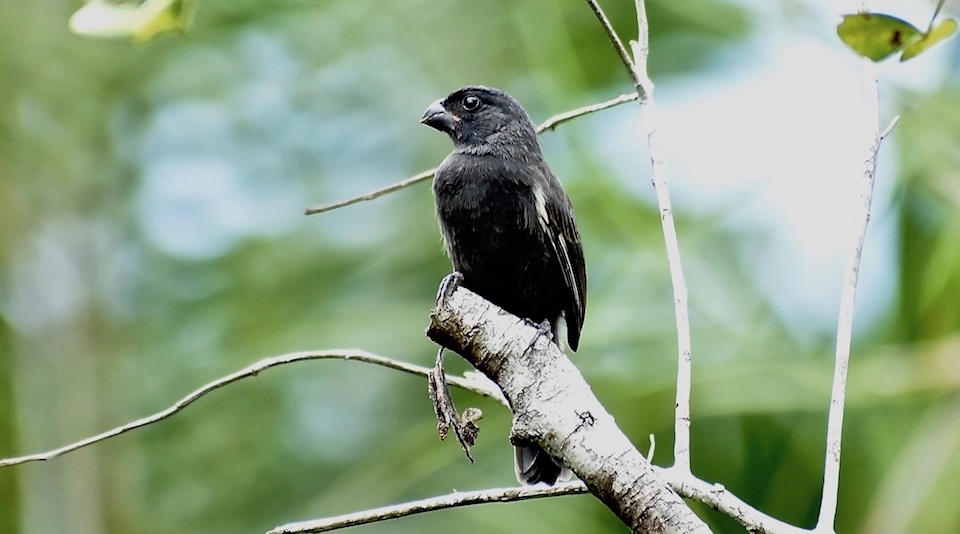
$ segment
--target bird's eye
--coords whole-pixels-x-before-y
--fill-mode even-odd
[[[464,109],[468,111],[472,111],[477,109],[480,104],[480,99],[475,96],[466,96],[463,100],[462,104]]]

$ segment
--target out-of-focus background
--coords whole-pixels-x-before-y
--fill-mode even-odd
[[[516,95],[536,120],[629,91],[631,86],[586,4],[551,0],[273,1],[201,0],[191,31],[140,45],[78,37],[66,22],[81,1],[0,2],[0,458],[51,449],[159,410],[200,385],[268,356],[306,349],[359,348],[427,366],[435,348],[423,335],[438,281],[448,272],[425,183],[378,200],[307,218],[305,206],[360,194],[436,165],[451,148],[447,138],[417,124],[424,107],[459,86],[483,82]],[[854,10],[853,2],[711,0],[699,2],[650,2],[652,69],[690,299],[694,357],[692,458],[694,471],[770,514],[799,526],[812,527],[819,500],[837,304],[863,156],[861,61],[836,38],[837,15]],[[513,484],[508,413],[491,403],[457,392],[460,406],[477,405],[486,413],[472,466],[453,443],[439,443],[424,380],[360,364],[333,361],[295,364],[219,390],[172,419],[57,459],[0,470],[0,533],[258,533],[290,521],[338,514],[450,492]],[[859,296],[844,441],[838,532],[960,532],[960,133],[960,50],[956,38],[905,64],[881,64],[883,118],[903,117],[883,148]],[[630,104],[573,122],[541,137],[547,156],[574,201],[583,235],[589,274],[589,305],[577,365],[627,433],[643,448],[656,435],[656,464],[671,463],[675,332],[669,279],[637,105]],[[623,532],[624,526],[591,496],[579,496],[445,511],[354,529],[360,532],[572,532]],[[874,7],[926,27],[934,2],[874,2]],[[609,14],[624,36],[636,35],[632,2],[606,1]],[[718,532],[741,532],[731,520],[695,505]]]

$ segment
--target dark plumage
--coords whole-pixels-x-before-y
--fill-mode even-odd
[[[426,109],[421,122],[449,135],[454,144],[454,150],[439,166],[433,183],[437,215],[447,252],[455,270],[463,275],[462,285],[511,313],[538,323],[548,322],[558,346],[560,318],[564,319],[569,347],[577,350],[585,311],[586,273],[580,237],[571,203],[560,183],[544,160],[533,123],[518,102],[506,93],[492,88],[475,86],[459,89]],[[523,484],[548,483],[568,478],[570,473],[536,446],[517,447],[515,458],[517,477]]]

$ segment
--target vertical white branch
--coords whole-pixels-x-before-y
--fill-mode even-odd
[[[691,368],[691,343],[688,313],[688,295],[681,263],[677,234],[674,221],[661,146],[657,129],[656,109],[653,94],[654,87],[647,70],[648,46],[648,27],[644,0],[636,0],[636,7],[638,26],[638,40],[631,43],[633,55],[633,76],[636,83],[643,115],[643,126],[648,142],[651,165],[651,180],[656,193],[673,289],[678,345],[678,364],[675,415],[674,467],[684,474],[690,474],[690,397],[692,377]]]
[[[679,247],[659,140],[653,91],[654,87],[647,71],[649,25],[647,21],[644,0],[635,0],[638,25],[638,40],[631,43],[634,58],[632,60],[603,11],[595,0],[587,0],[632,79],[638,92],[640,105],[644,113],[643,126],[648,142],[652,171],[652,182],[656,192],[673,288],[678,342],[678,373],[675,422],[674,468],[685,474],[690,474],[689,432],[690,426],[689,402],[691,386],[691,351],[687,299],[687,290],[680,260]]]
[[[586,0],[594,12],[635,85],[643,113],[643,126],[648,142],[652,171],[652,182],[656,192],[673,288],[678,342],[678,372],[675,420],[674,468],[683,474],[690,474],[689,432],[690,428],[689,402],[691,386],[691,349],[686,286],[680,259],[679,247],[659,140],[653,91],[654,87],[647,71],[649,25],[647,21],[644,0],[635,0],[638,25],[638,40],[630,43],[634,55],[632,59],[596,0]]]
[[[845,391],[852,338],[853,316],[862,251],[869,221],[879,147],[884,135],[879,128],[879,94],[876,64],[864,57],[864,101],[866,114],[865,137],[869,140],[865,149],[860,198],[856,220],[860,222],[849,249],[841,297],[837,334],[834,375],[828,419],[823,489],[819,516],[815,532],[834,532],[838,493],[841,449],[842,426],[845,402]],[[861,0],[856,3],[859,12],[866,12],[866,1]]]

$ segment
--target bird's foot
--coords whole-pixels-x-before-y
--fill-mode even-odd
[[[537,328],[538,334],[541,336],[545,336],[548,340],[553,341],[553,327],[549,320],[544,320],[538,323],[530,319],[524,319],[525,322],[531,326]]]
[[[439,286],[436,298],[436,303],[437,307],[445,307],[448,300],[459,287],[462,283],[464,278],[462,273],[455,271],[444,277]]]

